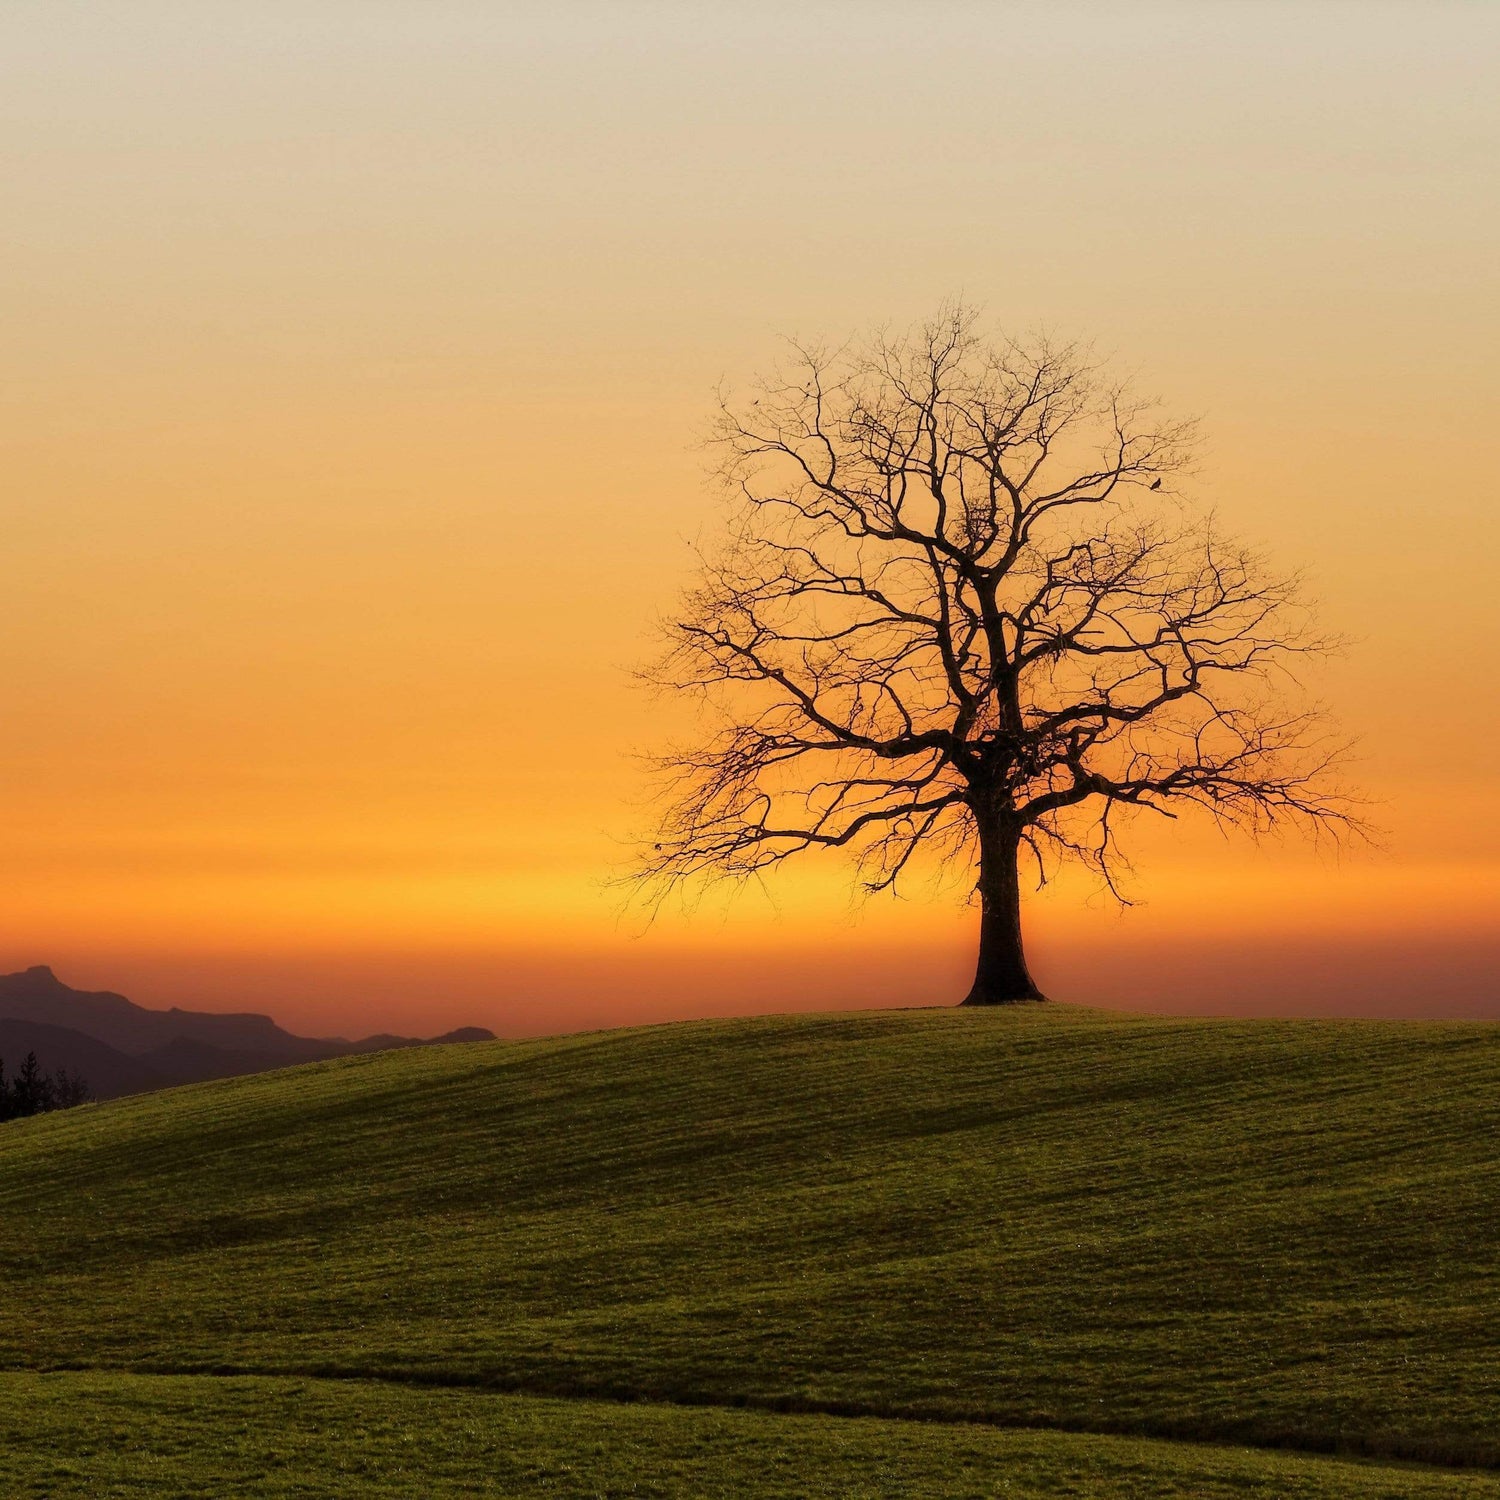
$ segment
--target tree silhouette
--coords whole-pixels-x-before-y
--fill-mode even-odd
[[[41,1071],[35,1051],[28,1052],[11,1086],[14,1113],[18,1116],[28,1116],[50,1110],[53,1103],[53,1092],[51,1079]]]
[[[1194,514],[1176,494],[1195,434],[1105,378],[1077,346],[983,339],[972,312],[953,307],[915,332],[835,349],[793,344],[791,361],[741,402],[723,399],[713,439],[732,498],[731,521],[669,624],[666,653],[645,676],[660,687],[696,694],[719,727],[656,760],[666,788],[661,827],[638,872],[651,899],[705,876],[751,877],[815,847],[851,850],[869,890],[896,888],[925,847],[978,898],[981,914],[977,972],[965,1004],[1041,999],[1024,960],[1020,908],[1023,874],[1043,882],[1059,860],[1083,860],[1117,896],[1124,815],[1195,805],[1223,825],[1257,833],[1287,822],[1315,830],[1353,822],[1331,775],[1339,754],[1317,710],[1283,703],[1295,657],[1324,650],[1296,584]]]
[[[14,1079],[7,1084],[3,1059],[0,1057],[0,1121],[26,1117],[59,1109],[70,1108],[90,1101],[92,1094],[87,1082],[77,1074],[70,1075],[64,1067],[60,1067],[55,1076],[44,1073],[34,1052],[28,1052]]]

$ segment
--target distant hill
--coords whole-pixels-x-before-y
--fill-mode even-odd
[[[54,1075],[60,1068],[86,1081],[94,1098],[105,1099],[165,1086],[170,1080],[147,1063],[73,1029],[23,1020],[0,1019],[0,1058],[4,1063],[7,1076],[13,1077],[28,1053],[34,1052],[43,1071]]]
[[[430,1040],[384,1034],[359,1040],[301,1037],[282,1029],[268,1016],[256,1013],[208,1013],[174,1008],[164,1011],[147,1009],[114,992],[77,991],[60,981],[50,967],[41,965],[0,977],[0,1055],[12,1069],[31,1050],[45,1072],[61,1067],[84,1078],[97,1098],[107,1098],[170,1085],[255,1073],[304,1062],[439,1042],[494,1040],[485,1028],[466,1027]]]

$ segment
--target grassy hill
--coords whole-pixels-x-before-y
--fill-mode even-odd
[[[501,1449],[536,1468],[493,1493],[713,1494],[702,1474],[729,1473],[723,1493],[1499,1495],[1500,1305],[1500,1028],[1458,1025],[1154,1020],[1045,1007],[998,1013],[931,1011],[710,1023],[359,1057],[84,1108],[0,1129],[0,1368],[0,1433],[17,1453],[50,1421],[84,1445],[89,1421],[158,1436],[180,1468],[172,1494],[215,1463],[261,1465],[264,1493],[338,1493],[333,1480],[386,1445],[415,1462],[409,1432],[454,1430],[443,1464],[472,1449],[470,1479],[423,1478],[429,1493],[469,1493]],[[275,1445],[328,1467],[322,1489],[273,1489]],[[1471,1466],[1469,1474],[1392,1466],[1400,1459]],[[1374,1467],[1303,1455],[1367,1453]],[[55,1472],[34,1493],[70,1493]],[[206,1429],[183,1412],[225,1412]],[[347,1493],[382,1493],[367,1476]]]

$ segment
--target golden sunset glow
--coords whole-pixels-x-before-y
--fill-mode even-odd
[[[718,512],[698,445],[719,383],[741,384],[776,359],[779,333],[840,338],[878,321],[903,326],[960,292],[999,326],[1085,336],[1171,411],[1203,418],[1196,493],[1285,567],[1301,568],[1348,651],[1309,684],[1361,744],[1355,764],[1380,840],[1341,852],[1229,842],[1188,820],[1142,828],[1130,911],[1070,877],[1032,902],[1034,967],[1058,998],[1147,1008],[1500,1015],[1496,631],[1500,629],[1500,215],[1499,10],[1487,5],[1067,4],[880,6],[44,4],[21,0],[0,16],[0,104],[11,149],[1,374],[5,484],[0,496],[0,969],[48,962],[71,984],[121,989],[143,1004],[265,1009],[302,1031],[438,1030],[467,1022],[527,1033],[726,1011],[940,1003],[962,995],[974,918],[946,897],[852,906],[839,859],[813,859],[771,886],[643,923],[609,883],[651,815],[637,754],[691,728],[689,704],[647,697],[631,680]]]

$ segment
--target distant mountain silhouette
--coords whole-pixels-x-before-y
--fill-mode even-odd
[[[42,1072],[54,1074],[61,1068],[87,1082],[94,1097],[103,1099],[163,1087],[171,1081],[147,1063],[73,1029],[35,1022],[0,1019],[0,1058],[4,1061],[6,1076],[12,1078],[28,1053],[35,1052]]]
[[[300,1062],[434,1043],[492,1040],[494,1034],[483,1028],[465,1027],[429,1040],[382,1034],[356,1041],[299,1037],[280,1028],[267,1016],[254,1013],[219,1014],[178,1009],[148,1010],[113,992],[81,992],[62,983],[48,966],[35,966],[18,973],[0,976],[0,1055],[11,1069],[31,1050],[45,1072],[61,1067],[86,1079],[95,1097],[104,1098],[175,1084],[260,1072]]]

